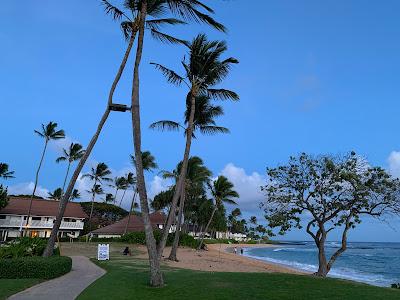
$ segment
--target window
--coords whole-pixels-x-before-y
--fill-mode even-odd
[[[41,217],[32,217],[32,220],[39,221],[41,220]]]

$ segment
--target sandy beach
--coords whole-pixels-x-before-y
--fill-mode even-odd
[[[217,272],[275,272],[297,274],[306,274],[303,272],[299,271],[282,266],[246,257],[239,254],[232,253],[233,246],[239,248],[262,247],[277,247],[276,245],[262,244],[253,245],[245,244],[237,244],[233,245],[223,244],[213,244],[208,246],[208,251],[199,251],[189,248],[179,248],[178,253],[179,262],[175,262],[165,259],[164,263],[169,266],[179,268],[190,269],[195,270]],[[144,246],[140,246],[138,249],[144,252],[139,256],[144,258],[148,257]],[[164,252],[164,256],[168,257],[170,250],[168,246]]]

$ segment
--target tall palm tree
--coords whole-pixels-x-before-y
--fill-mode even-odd
[[[203,243],[205,235],[207,232],[210,225],[212,221],[216,211],[224,206],[224,203],[232,204],[237,205],[234,199],[239,197],[239,194],[234,190],[234,186],[226,177],[221,175],[212,183],[208,183],[209,190],[211,194],[214,201],[214,207],[209,220],[202,235],[200,243],[197,249],[200,249]]]
[[[183,84],[187,86],[189,91],[186,97],[186,106],[190,106],[186,113],[187,128],[185,129],[186,137],[186,142],[181,172],[177,184],[172,202],[171,209],[158,249],[158,254],[160,259],[166,243],[168,232],[171,226],[179,197],[181,193],[187,167],[193,135],[195,129],[195,116],[196,100],[199,96],[204,95],[214,99],[233,100],[238,100],[239,98],[235,92],[221,88],[215,89],[215,85],[219,84],[228,76],[231,65],[239,62],[236,59],[231,57],[226,59],[221,59],[221,57],[227,49],[225,41],[208,41],[204,34],[199,34],[191,43],[187,45],[189,50],[189,60],[185,59],[181,62],[184,68],[185,73],[182,77],[174,71],[160,64],[153,63],[163,74],[169,82],[179,86]],[[165,122],[160,125],[165,126],[170,129],[178,128],[173,124]],[[203,131],[209,132],[209,127],[203,128]],[[202,127],[198,128],[202,131]]]
[[[155,160],[155,158],[151,153],[150,151],[143,151],[141,154],[142,163],[143,165],[143,169],[147,171],[151,171],[158,168],[158,166]],[[124,234],[128,233],[127,232],[130,221],[131,215],[133,208],[138,205],[135,203],[137,192],[138,194],[137,183],[137,179],[138,178],[134,177],[134,183],[133,181],[131,185],[132,187],[134,192],[132,197],[131,204],[128,216],[128,219],[125,227]],[[136,161],[135,156],[131,155],[130,156],[131,162],[134,167],[136,163]]]
[[[82,198],[81,197],[81,196],[78,190],[76,189],[74,189],[69,200],[72,201],[78,199]]]
[[[38,182],[39,174],[45,155],[47,148],[49,142],[53,140],[58,140],[63,139],[65,138],[65,134],[64,130],[58,130],[57,128],[58,124],[54,122],[50,122],[46,125],[42,124],[42,126],[41,130],[34,130],[35,133],[40,137],[44,139],[44,146],[39,164],[36,173],[34,186],[30,201],[27,217],[26,221],[25,226],[27,226],[29,221],[30,216],[32,207],[32,201],[35,194]],[[22,235],[22,230],[21,233]]]
[[[114,182],[115,192],[113,199],[114,199],[114,204],[116,204],[116,201],[118,193],[119,190],[123,190],[127,188],[127,183],[125,177],[121,176],[122,177],[115,177]]]
[[[63,193],[62,188],[58,188],[53,191],[54,192],[49,192],[48,194],[50,199],[52,199],[58,201],[61,199]]]
[[[121,207],[122,203],[123,200],[126,192],[129,187],[133,187],[136,186],[136,178],[132,172],[130,172],[124,177],[125,181],[125,186],[123,187],[123,191],[124,191],[122,196],[120,200],[119,206]]]
[[[80,160],[83,156],[85,152],[85,151],[81,145],[77,143],[71,143],[68,149],[63,148],[63,155],[57,158],[56,161],[58,163],[63,161],[67,161],[68,162],[67,171],[64,180],[62,188],[62,193],[64,193],[66,183],[69,173],[71,165],[74,161],[76,161]]]
[[[185,182],[182,186],[182,190],[180,196],[178,216],[177,225],[176,229],[173,243],[170,254],[168,259],[170,260],[177,261],[177,251],[178,247],[181,228],[184,212],[185,202],[188,197],[190,198],[191,194],[195,193],[195,196],[201,196],[204,192],[204,188],[205,184],[209,181],[211,175],[211,171],[205,166],[203,160],[199,157],[196,156],[189,158],[188,163]],[[182,166],[184,162],[180,162],[176,168],[173,172],[163,172],[163,178],[174,178],[177,183]]]
[[[100,163],[95,166],[97,167],[92,167],[90,172],[83,175],[82,174],[82,178],[88,178],[92,181],[94,182],[92,188],[89,192],[92,194],[92,198],[91,209],[89,218],[88,223],[89,221],[89,227],[91,230],[91,219],[92,219],[94,203],[96,194],[104,193],[100,185],[104,182],[109,182],[113,180],[108,176],[112,173],[111,172],[108,167],[105,163]]]
[[[0,163],[0,178],[7,179],[15,178],[14,177],[14,171],[9,171],[9,165],[5,163]]]

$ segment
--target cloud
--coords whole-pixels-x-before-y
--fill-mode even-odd
[[[246,174],[246,172],[243,168],[237,167],[232,163],[228,163],[223,169],[220,174],[228,178],[235,186],[235,190],[239,193],[240,197],[237,202],[242,212],[253,213],[260,212],[259,205],[264,199],[264,195],[261,191],[260,187],[265,184],[265,177],[254,171],[252,174]]]
[[[21,183],[13,185],[8,187],[8,194],[11,195],[22,195],[20,194],[27,195],[31,195],[33,191],[34,187],[34,182],[27,182],[25,183]],[[35,193],[36,196],[39,196],[44,198],[48,198],[48,196],[49,190],[43,187],[39,186],[37,186]]]
[[[389,173],[394,176],[398,178],[400,178],[400,152],[396,151],[392,151],[389,156],[388,159],[389,169]]]
[[[162,191],[169,189],[169,187],[173,184],[171,180],[167,179],[163,179],[162,177],[156,175],[153,179],[148,185],[148,198],[152,199],[156,195]]]

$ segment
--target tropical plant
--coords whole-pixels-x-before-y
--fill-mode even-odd
[[[105,198],[104,201],[106,203],[111,203],[115,201],[114,197],[111,193],[107,193]]]
[[[69,200],[72,201],[78,199],[82,198],[81,197],[80,192],[79,194],[79,190],[75,189],[74,189]]]
[[[44,139],[44,146],[39,164],[36,173],[34,186],[30,201],[29,207],[27,215],[26,222],[25,226],[29,225],[28,224],[31,212],[33,199],[34,198],[38,182],[39,174],[45,155],[47,148],[49,142],[53,140],[58,140],[63,139],[65,138],[65,134],[64,130],[58,130],[57,128],[58,124],[54,122],[50,122],[46,125],[42,124],[42,126],[41,130],[34,130],[35,133],[40,137]]]
[[[91,190],[87,192],[92,193],[92,204],[88,222],[90,224],[93,213],[93,207],[95,200],[96,193],[97,194],[102,194],[104,193],[102,187],[101,189],[101,184],[104,182],[109,182],[113,180],[108,176],[112,173],[111,172],[108,167],[105,163],[99,163],[94,167],[92,167],[90,173],[85,173],[87,174],[82,175],[82,178],[88,178],[92,181],[94,182]]]
[[[115,193],[113,197],[114,201],[115,204],[118,195],[118,191],[121,190],[126,190],[127,188],[127,183],[125,177],[121,176],[122,177],[116,177],[114,178],[114,182],[113,186],[116,188]]]
[[[0,178],[7,179],[15,178],[14,177],[14,171],[9,171],[9,165],[5,163],[0,163]]]
[[[134,191],[135,190],[136,182],[136,178],[132,172],[130,172],[124,177],[126,185],[123,190],[124,191],[122,196],[120,200],[119,206],[121,206],[126,192],[129,187],[133,187]]]
[[[77,143],[71,143],[68,149],[63,148],[63,155],[62,155],[56,159],[57,163],[65,161],[69,162],[68,163],[66,174],[63,183],[62,189],[62,193],[64,193],[64,191],[66,183],[69,173],[71,165],[74,161],[76,161],[80,160],[83,156],[85,152],[85,151],[81,145]]]
[[[204,238],[213,219],[215,213],[219,207],[224,207],[224,203],[233,205],[237,205],[234,199],[239,197],[239,194],[234,190],[234,186],[226,177],[221,175],[212,183],[208,183],[209,190],[211,194],[214,201],[214,207],[208,222],[202,235],[200,243],[197,249],[200,249],[203,243]]]
[[[50,199],[56,200],[59,201],[61,199],[63,192],[62,188],[58,188],[53,191],[54,192],[49,192],[48,194]]]
[[[153,63],[163,74],[170,83],[180,86],[184,84],[188,87],[189,91],[186,97],[186,105],[185,122],[188,126],[185,128],[186,140],[182,169],[177,184],[172,202],[171,209],[158,250],[159,257],[161,257],[165,245],[168,232],[172,223],[180,193],[183,189],[183,185],[189,157],[193,134],[195,130],[196,99],[201,95],[203,102],[207,104],[207,98],[230,100],[238,100],[239,98],[235,92],[221,88],[215,89],[215,85],[219,84],[228,76],[231,65],[239,62],[233,57],[221,60],[221,56],[227,49],[225,41],[208,41],[204,34],[199,34],[191,43],[187,45],[189,50],[189,60],[185,59],[181,62],[185,71],[185,75],[181,76],[174,71],[160,64]],[[215,126],[213,119],[213,111],[218,115],[222,114],[222,109],[212,110],[211,116],[210,114],[206,120],[201,118],[202,114],[198,114],[199,130],[205,133],[226,132],[225,128]],[[161,121],[152,125],[164,129],[175,129],[179,128],[179,124],[169,121]]]

